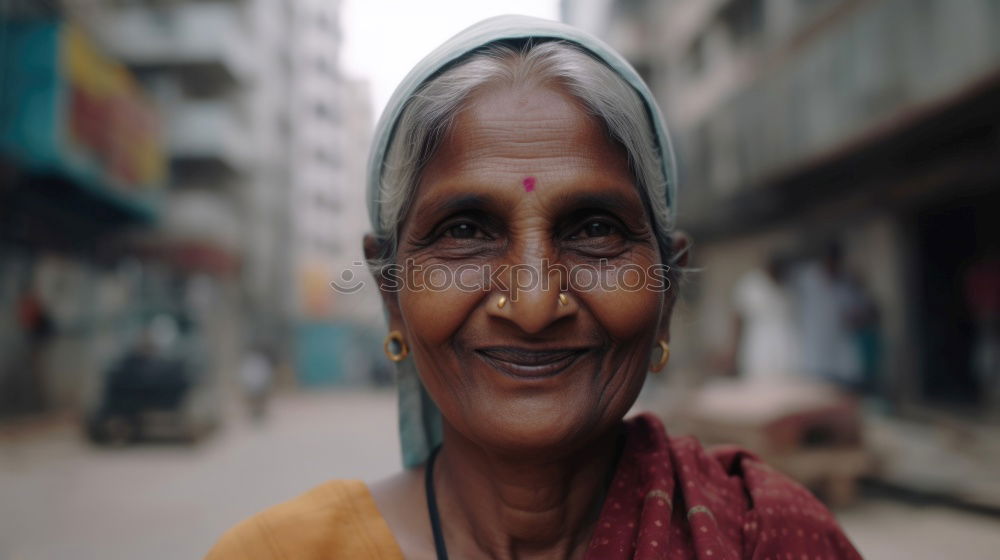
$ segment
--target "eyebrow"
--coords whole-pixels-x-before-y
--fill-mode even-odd
[[[602,192],[577,194],[572,192],[557,194],[555,204],[562,208],[569,208],[573,210],[588,208],[597,208],[606,209],[622,213],[645,212],[641,200],[636,200],[623,194]]]
[[[444,197],[438,197],[425,203],[423,208],[419,208],[419,214],[427,216],[436,216],[444,214],[449,214],[461,211],[487,208],[496,206],[500,203],[493,196],[489,196],[478,194],[461,194],[463,195]]]

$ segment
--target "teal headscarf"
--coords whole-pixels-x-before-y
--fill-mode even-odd
[[[408,101],[426,81],[476,51],[494,42],[526,39],[557,40],[575,44],[608,66],[636,90],[645,105],[658,147],[662,170],[667,187],[663,195],[672,215],[676,207],[676,165],[670,139],[654,97],[639,75],[628,62],[598,38],[573,27],[557,22],[524,16],[506,15],[484,20],[466,29],[450,39],[421,60],[402,81],[390,99],[377,125],[368,162],[367,195],[369,217],[376,236],[385,238],[387,233],[381,229],[381,209],[379,198],[384,162],[398,121]],[[420,380],[412,358],[397,363],[399,426],[404,467],[412,468],[421,465],[442,439],[441,415]]]

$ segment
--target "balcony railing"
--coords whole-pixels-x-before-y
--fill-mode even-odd
[[[107,10],[92,18],[90,23],[96,34],[118,58],[133,66],[140,67],[191,69],[207,70],[209,74],[226,80],[241,81],[251,78],[253,68],[252,43],[247,36],[249,32],[239,4],[195,3],[162,4],[158,7],[138,6]]]
[[[921,2],[917,10],[909,0],[884,0],[857,11],[791,55],[787,62],[766,72],[735,93],[695,125],[681,132],[681,142],[686,152],[688,182],[709,188],[692,189],[690,209],[753,187],[813,159],[838,150],[921,109],[932,105],[1000,72],[1000,4],[991,0],[965,0],[961,2]]]
[[[172,160],[189,160],[216,162],[234,172],[238,172],[246,167],[252,159],[253,149],[253,139],[249,132],[248,124],[242,120],[236,108],[230,101],[224,99],[207,101],[197,100],[174,100],[164,106],[167,126],[167,144]]]

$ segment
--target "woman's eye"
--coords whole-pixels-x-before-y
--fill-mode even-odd
[[[476,226],[468,223],[459,223],[447,228],[445,231],[446,236],[458,239],[471,239],[476,237],[480,230]]]
[[[601,221],[591,221],[586,223],[575,237],[583,236],[588,237],[603,237],[611,235],[617,231],[614,225]]]

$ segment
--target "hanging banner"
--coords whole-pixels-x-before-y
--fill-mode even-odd
[[[0,50],[0,70],[6,78],[0,85],[0,157],[22,169],[25,173],[59,177],[72,182],[96,197],[150,219],[154,214],[150,194],[165,185],[167,168],[162,141],[161,125],[154,106],[145,96],[127,67],[102,54],[78,26],[68,22],[4,21],[6,35],[4,48]]]

